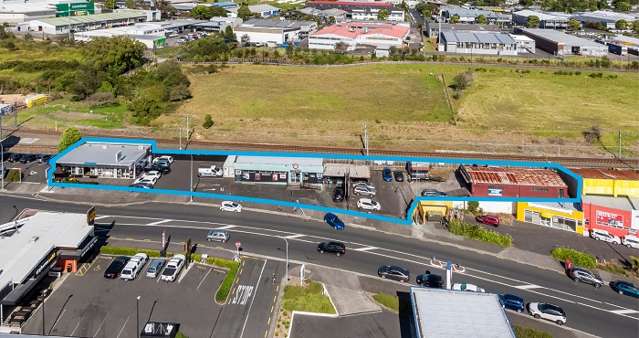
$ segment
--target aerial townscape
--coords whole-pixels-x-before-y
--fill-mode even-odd
[[[639,338],[639,0],[0,0],[0,338],[38,337],[119,338]]]

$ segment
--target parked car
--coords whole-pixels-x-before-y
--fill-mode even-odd
[[[336,215],[332,213],[326,213],[324,217],[324,221],[329,225],[336,230],[342,230],[346,227],[345,226],[344,222]]]
[[[40,154],[38,155],[37,156],[37,161],[40,163],[44,163],[48,161],[51,157],[51,155],[47,154]]]
[[[376,188],[372,185],[369,184],[365,182],[357,182],[352,185],[354,189],[358,187],[363,187],[361,188],[367,189],[374,192],[376,191]]]
[[[146,277],[151,278],[156,278],[164,265],[165,261],[162,259],[155,259],[151,260],[147,268],[146,273]]]
[[[209,167],[198,168],[198,177],[223,177],[224,172],[222,168],[216,166],[216,165],[212,165]]]
[[[452,285],[452,290],[459,291],[473,292],[484,293],[485,291],[484,289],[477,286],[477,285],[466,283],[456,283]]]
[[[395,181],[399,182],[403,182],[404,180],[404,175],[402,171],[394,171],[393,174]]]
[[[577,268],[575,267],[569,271],[570,277],[575,281],[579,281],[588,284],[590,284],[597,288],[601,287],[604,283],[600,276],[594,272],[581,268]]]
[[[24,164],[32,162],[36,160],[37,160],[37,156],[34,154],[22,154],[20,158],[19,157],[19,162]]]
[[[151,170],[151,171],[146,172],[141,176],[144,177],[153,178],[157,181],[160,177],[161,179],[162,173],[159,171],[155,170]]]
[[[421,195],[421,196],[430,197],[442,196],[446,196],[447,194],[436,189],[429,189],[431,188],[422,190]]]
[[[421,286],[425,287],[434,288],[442,288],[443,286],[443,280],[441,276],[436,274],[433,274],[429,271],[427,271],[423,274],[421,274],[416,277],[416,283]]]
[[[435,182],[445,182],[446,180],[446,178],[439,176],[434,176],[428,175],[425,180]]]
[[[392,182],[393,179],[392,172],[389,168],[384,168],[382,171],[382,177],[385,182]]]
[[[120,274],[120,279],[125,280],[133,280],[136,278],[141,266],[139,265],[134,261],[130,260],[125,266],[122,270]]]
[[[622,240],[622,244],[630,248],[635,248],[639,249],[639,237],[631,235],[626,235]]]
[[[120,256],[115,258],[107,268],[104,273],[104,277],[107,278],[112,279],[117,278],[124,267],[127,263],[129,259],[129,258],[125,256]]]
[[[155,163],[157,163],[161,161],[165,161],[171,164],[174,162],[174,158],[171,156],[167,155],[163,155],[161,156],[155,157],[152,162]]]
[[[360,198],[357,203],[357,207],[361,209],[368,210],[381,210],[381,206],[380,203],[368,198]]]
[[[163,174],[165,174],[170,173],[171,169],[168,160],[159,160],[150,167],[151,172],[152,171],[159,171]]]
[[[523,312],[525,308],[525,303],[522,297],[510,294],[500,294],[499,296],[499,300],[503,308],[509,309],[512,310],[519,312]]]
[[[181,254],[176,254],[169,260],[161,275],[160,279],[163,281],[172,282],[176,280],[179,274],[183,267],[185,260],[185,256]]]
[[[332,242],[322,242],[318,244],[318,251],[321,253],[333,253],[337,255],[335,256],[340,256],[345,254],[346,249],[344,243],[331,241]]]
[[[146,263],[148,260],[148,255],[144,253],[138,253],[131,257],[130,262],[134,262],[140,266],[141,267],[143,267]]]
[[[339,202],[343,201],[345,196],[344,191],[344,187],[342,186],[337,186],[334,191],[333,197],[333,201],[335,202]]]
[[[565,312],[558,306],[552,304],[546,303],[533,302],[528,304],[528,310],[530,314],[534,317],[538,319],[543,319],[555,322],[559,325],[563,325],[566,323],[567,319]]]
[[[603,230],[596,229],[592,229],[591,231],[590,229],[590,237],[596,240],[599,240],[615,244],[621,244],[621,240],[616,236],[609,234],[607,231]]]
[[[6,161],[11,162],[19,162],[20,159],[22,155],[18,153],[11,153],[9,156],[5,155]]]
[[[225,211],[234,212],[238,212],[238,213],[242,211],[242,207],[241,204],[238,203],[233,201],[224,201],[221,203],[220,210]]]
[[[153,189],[153,186],[151,185],[140,183],[135,183],[130,185],[128,186],[130,187],[136,188],[149,189]]]
[[[376,195],[376,191],[373,189],[369,189],[368,187],[361,185],[359,186],[355,186],[353,189],[353,193],[356,195],[373,197]]]
[[[143,176],[141,177],[140,177],[133,182],[133,184],[141,184],[146,185],[153,186],[156,184],[157,180],[157,178],[149,176]]]
[[[207,234],[207,241],[218,241],[224,243],[225,243],[230,239],[230,235],[228,232],[219,230],[209,230]]]
[[[481,215],[476,217],[476,221],[487,225],[498,226],[500,223],[500,219],[498,216],[488,215]]]
[[[618,280],[610,282],[610,285],[613,290],[618,293],[624,295],[633,296],[631,297],[639,298],[639,288],[638,288],[632,283],[626,281]]]
[[[378,277],[385,278],[405,282],[409,282],[410,274],[408,270],[399,266],[383,265],[378,268]]]

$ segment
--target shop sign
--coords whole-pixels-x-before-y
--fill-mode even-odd
[[[46,261],[42,262],[40,266],[39,265],[35,271],[34,276],[38,276],[44,269],[48,267],[51,262],[55,259],[57,255],[55,251],[52,251],[49,255],[45,260]]]
[[[596,210],[596,225],[609,226],[623,228],[624,226],[624,221],[623,216],[613,213],[600,210]]]
[[[95,206],[92,206],[87,212],[87,224],[91,226],[94,225],[96,216],[96,210]]]
[[[488,188],[488,195],[491,196],[502,196],[502,194],[503,190],[498,188]]]
[[[639,230],[639,210],[632,210],[631,223],[631,228]]]

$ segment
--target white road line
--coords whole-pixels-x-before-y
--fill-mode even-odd
[[[100,216],[95,217],[95,220],[98,220],[110,217],[112,216],[104,215],[102,215]]]
[[[264,260],[263,266],[260,272],[257,283],[256,282],[255,292],[253,297],[250,302],[248,311],[241,330],[240,338],[243,338],[243,336],[247,323],[248,320],[250,316],[251,310],[255,297],[255,296],[260,285],[261,278],[264,271],[267,260]]]
[[[180,276],[178,280],[178,283],[182,283],[181,282],[190,270],[194,265],[194,262],[191,262],[187,268],[187,269],[183,271],[183,272]]]
[[[153,226],[154,225],[159,225],[165,223],[171,222],[173,220],[169,219],[163,219],[165,220],[155,221],[157,222],[148,223],[147,225]]]
[[[96,337],[101,330],[106,320],[106,316],[105,316],[100,324],[98,328],[93,336],[94,337]]]
[[[378,249],[377,247],[370,246],[366,246],[366,247],[354,249],[356,251],[364,252],[366,251]]]
[[[196,289],[196,290],[200,290],[199,289],[207,277],[213,269],[211,268],[209,268],[207,272],[201,280]]]
[[[610,310],[609,312],[617,314],[632,314],[639,313],[639,311],[630,309],[625,309],[621,310]]]
[[[543,288],[543,287],[538,285],[532,284],[528,284],[526,285],[514,286],[515,288],[523,290],[535,289],[539,288]]]
[[[119,338],[124,330],[124,329],[126,326],[130,317],[130,314],[126,319],[116,338]]]
[[[76,325],[70,334],[70,336],[74,336],[75,333],[77,329],[78,329],[81,322],[79,319]]]
[[[293,239],[301,237],[303,237],[306,235],[302,234],[296,234],[294,235],[286,236],[285,238],[289,239]]]
[[[214,229],[218,230],[224,230],[231,229],[237,227],[234,225],[226,225],[228,226],[224,226],[216,228]]]

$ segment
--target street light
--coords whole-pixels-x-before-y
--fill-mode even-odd
[[[0,158],[1,168],[0,172],[1,178],[1,184],[0,191],[4,191],[4,185],[5,187],[4,180],[5,171],[4,162],[4,147],[2,141],[4,140],[0,139]]]
[[[139,338],[140,338],[139,319],[139,302],[141,298],[140,296],[137,296],[136,301],[136,337]]]
[[[42,335],[45,336],[45,304],[46,296],[42,301]]]
[[[287,283],[289,279],[289,252],[288,247],[289,247],[287,238],[285,237],[283,237],[284,241],[285,241],[286,253],[286,260],[285,275],[285,279]]]

